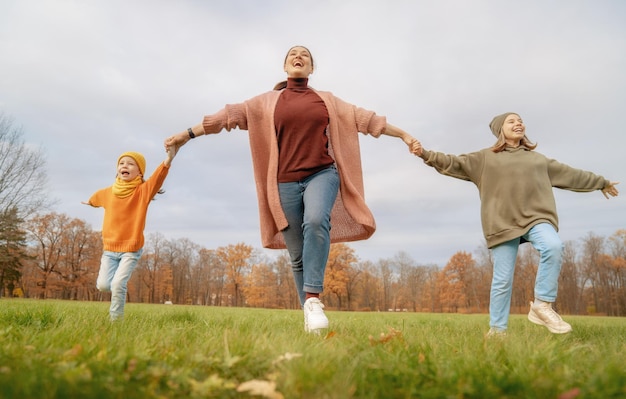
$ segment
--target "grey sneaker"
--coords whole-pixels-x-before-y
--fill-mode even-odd
[[[550,332],[557,334],[564,334],[572,331],[571,325],[561,319],[563,318],[554,311],[550,303],[541,303],[536,305],[532,302],[530,302],[530,310],[527,318],[532,322],[536,324],[545,326]]]
[[[324,306],[318,298],[313,297],[306,300],[303,307],[304,313],[304,326],[306,332],[315,332],[319,333],[319,330],[328,328],[329,322],[323,310]]]

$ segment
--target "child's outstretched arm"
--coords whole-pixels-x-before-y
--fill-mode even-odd
[[[603,195],[608,199],[610,199],[609,195],[610,196],[614,196],[612,197],[618,196],[619,193],[615,186],[620,183],[618,182],[610,182],[610,184],[603,188],[602,191]]]
[[[167,155],[165,160],[163,161],[165,166],[169,168],[171,164],[172,161],[176,155],[178,148],[176,145],[169,145],[167,146],[166,147],[166,151]]]

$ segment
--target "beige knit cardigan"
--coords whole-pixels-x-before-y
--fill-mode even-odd
[[[358,132],[378,137],[384,132],[386,125],[386,118],[343,101],[329,92],[315,91],[323,99],[329,114],[329,124],[327,128],[330,153],[334,159],[340,176],[340,189],[331,214],[331,242],[343,242],[367,239],[376,231],[375,220],[365,202]],[[204,134],[216,134],[224,129],[228,131],[235,128],[248,131],[258,200],[262,246],[266,248],[281,249],[286,248],[281,232],[288,224],[280,203],[277,178],[278,162],[278,147],[274,119],[274,111],[281,91],[272,91],[257,96],[239,104],[230,104],[215,114],[203,117]]]

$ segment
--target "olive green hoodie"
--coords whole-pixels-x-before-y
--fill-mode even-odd
[[[424,150],[421,157],[427,165],[434,167],[441,174],[472,182],[478,187],[481,204],[481,221],[484,235],[489,248],[522,236],[534,226],[543,222],[551,223],[558,232],[558,218],[553,191],[553,187],[580,192],[588,192],[602,189],[611,183],[601,176],[563,164],[523,147],[506,147],[502,152],[495,152],[490,148],[459,156]]]

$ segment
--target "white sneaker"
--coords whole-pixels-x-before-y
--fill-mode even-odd
[[[491,327],[487,333],[485,338],[498,338],[496,339],[505,338],[506,336],[506,330],[499,329],[494,327]]]
[[[553,309],[550,303],[542,302],[536,305],[532,302],[530,302],[530,310],[527,318],[532,322],[536,324],[545,326],[550,332],[557,334],[564,334],[572,331],[571,325],[564,321],[562,319]]]
[[[328,328],[329,322],[323,310],[324,306],[320,300],[315,297],[313,297],[306,300],[303,307],[304,313],[304,327],[306,332],[315,332],[319,333],[319,330]]]

